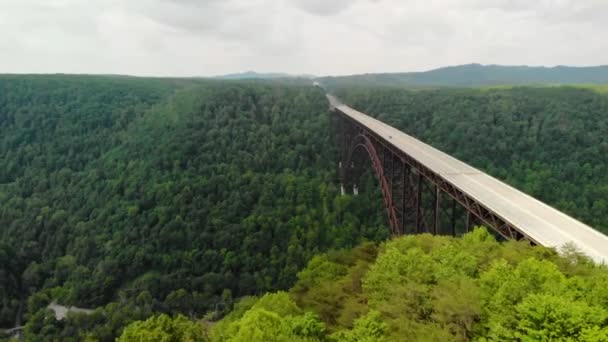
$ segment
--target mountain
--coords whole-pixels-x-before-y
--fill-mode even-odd
[[[270,79],[293,78],[306,78],[311,79],[316,76],[303,74],[304,75],[295,75],[284,73],[260,73],[253,71],[248,71],[246,72],[222,75],[214,77],[218,79],[231,80],[240,80],[263,79]]]
[[[182,330],[192,341],[205,340],[200,329],[214,328],[212,341],[350,341],[415,340],[479,340],[485,336],[499,340],[544,340],[544,333],[557,331],[554,316],[570,328],[552,335],[555,340],[605,340],[608,333],[608,273],[573,253],[563,260],[553,250],[512,242],[503,244],[478,231],[461,239],[423,235],[380,244],[389,238],[382,197],[371,167],[362,177],[358,196],[342,195],[336,169],[338,151],[324,93],[310,81],[178,79],[100,76],[41,75],[0,75],[0,342],[5,328],[25,324],[25,341],[113,341],[124,332],[123,340],[170,340],[162,330]],[[342,100],[602,230],[608,232],[608,95],[575,87],[501,87],[489,89],[445,89],[415,90],[361,87],[336,91]],[[87,314],[72,313],[59,322],[45,309],[52,303],[95,310]],[[215,324],[198,324],[202,318]]]
[[[26,340],[83,341],[88,329],[74,321],[45,320],[45,307],[54,300],[61,305],[103,309],[91,315],[97,340],[113,341],[122,326],[134,319],[145,319],[153,312],[181,313],[202,316],[206,312],[229,309],[233,298],[286,288],[295,282],[297,272],[316,254],[332,248],[349,248],[365,240],[379,241],[390,235],[383,225],[382,203],[374,191],[356,198],[343,197],[335,180],[335,164],[327,116],[327,103],[323,93],[309,84],[303,87],[285,85],[281,82],[230,82],[190,79],[183,80],[88,76],[44,75],[0,75],[0,342],[3,328],[10,328],[26,320],[30,327]],[[59,333],[64,325],[73,332]]]
[[[450,66],[423,72],[385,73],[376,73],[346,76],[330,76],[316,79],[327,87],[365,86],[424,87],[422,88],[447,86],[456,87],[472,87],[502,85],[524,85],[589,83],[594,84],[608,84],[608,65],[601,66],[583,67],[558,66],[554,67],[512,66],[470,64],[457,66]]]

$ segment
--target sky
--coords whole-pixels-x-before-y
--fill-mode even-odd
[[[382,72],[422,71],[444,66],[472,63],[513,65],[574,65],[579,66],[608,64],[608,0],[0,0],[0,73],[69,73],[124,74],[147,76],[209,76],[253,70],[261,72],[286,72],[296,74],[337,75]]]

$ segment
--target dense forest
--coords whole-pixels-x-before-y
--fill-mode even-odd
[[[200,80],[58,75],[54,76],[0,76],[0,329],[25,323],[25,340],[90,341],[170,340],[213,341],[298,340],[374,341],[402,336],[418,340],[519,339],[538,340],[553,328],[543,315],[560,317],[570,329],[549,338],[603,340],[608,320],[605,271],[572,252],[563,258],[550,250],[515,243],[499,244],[482,229],[460,239],[424,236],[403,238],[379,244],[388,238],[381,196],[371,176],[358,196],[341,196],[336,171],[336,150],[332,143],[326,99],[320,89],[294,82]],[[345,102],[470,163],[601,230],[608,232],[608,97],[588,89],[565,87],[541,88],[453,89],[413,91],[356,87],[336,90]],[[52,302],[94,309],[90,314],[71,314],[59,321],[47,307]],[[448,294],[463,292],[463,297],[451,302]],[[517,289],[498,287],[505,281]],[[534,313],[535,304],[547,310]],[[541,271],[540,279],[528,273]]]
[[[573,250],[565,249],[560,255],[553,250],[513,241],[500,243],[482,227],[459,238],[435,236],[424,234],[397,238],[380,245],[366,243],[350,250],[335,251],[314,257],[298,275],[297,283],[287,292],[281,291],[257,297],[245,297],[236,303],[232,312],[214,324],[201,323],[179,315],[173,318],[166,315],[159,315],[130,324],[120,336],[119,341],[157,341],[161,340],[231,342],[266,341],[338,342],[439,341],[577,341],[599,342],[608,340],[608,267],[598,266]]]
[[[235,310],[218,323],[203,331],[204,340],[219,341],[466,341],[608,341],[608,269],[595,265],[571,250],[559,256],[555,251],[518,242],[499,243],[484,229],[478,229],[460,238],[433,236],[426,234],[398,238],[379,245],[367,243],[351,250],[334,252],[317,256],[298,275],[298,281],[290,291],[267,294],[259,298],[245,298],[235,306]],[[151,333],[145,326],[135,325],[126,329],[131,333]]]
[[[415,91],[383,88],[357,89],[346,88],[336,91],[346,103],[400,129],[405,132],[486,172],[608,234],[608,96],[585,88],[569,87],[554,87],[546,88],[516,87],[492,89],[450,89]]]
[[[296,280],[296,274],[311,257],[330,248],[354,246],[364,240],[381,240],[387,237],[379,201],[361,196],[355,198],[339,196],[325,98],[317,88],[253,83],[226,84],[221,82],[164,80],[107,77],[7,76],[0,79],[0,315],[0,327],[11,327],[23,319],[28,320],[27,335],[65,340],[69,336],[77,340],[72,322],[101,340],[112,340],[126,322],[155,312],[196,314],[228,310],[234,298],[289,287]],[[83,328],[82,322],[62,321],[58,327],[44,327],[45,306],[52,301],[88,308],[102,307]],[[378,202],[378,208],[368,204]]]

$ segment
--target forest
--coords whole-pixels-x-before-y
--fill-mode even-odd
[[[327,249],[351,247],[365,240],[379,241],[388,237],[381,210],[367,204],[375,199],[339,197],[325,98],[317,88],[282,85],[93,77],[27,76],[0,79],[0,235],[2,243],[0,250],[0,327],[11,327],[20,320],[28,321],[28,334],[39,337],[57,333],[57,340],[74,336],[72,326],[38,329],[37,322],[43,322],[46,305],[52,301],[87,308],[101,308],[103,313],[88,324],[97,328],[94,335],[103,340],[112,340],[127,322],[154,312],[201,314],[211,311],[224,312],[236,297],[286,288],[295,282],[296,274],[312,256]],[[135,305],[142,301],[151,308],[148,312]]]
[[[449,89],[410,91],[394,88],[342,88],[335,91],[344,102],[357,109],[375,117],[427,143],[496,177],[605,233],[608,233],[608,96],[584,87],[564,86],[560,87],[517,87],[470,89]]]
[[[422,234],[396,238],[380,244],[366,242],[352,249],[334,251],[315,256],[297,276],[297,282],[290,290],[240,298],[227,316],[212,324],[205,320],[198,322],[181,315],[173,317],[163,314],[129,324],[117,341],[173,341],[232,342],[265,341],[340,342],[370,341],[584,341],[599,342],[608,340],[608,269],[605,265],[599,266],[574,250],[566,248],[559,253],[552,249],[531,246],[525,242],[499,242],[484,228],[477,228],[460,238]]]
[[[191,340],[213,341],[298,340],[374,341],[405,336],[421,340],[471,340],[537,339],[550,328],[533,310],[535,306],[548,308],[543,314],[561,316],[572,328],[553,339],[605,338],[608,319],[605,270],[572,251],[564,257],[543,248],[498,243],[483,228],[462,238],[420,236],[389,240],[380,193],[370,176],[359,196],[341,195],[326,100],[321,90],[300,82],[242,81],[56,75],[52,76],[0,76],[0,329],[25,324],[24,338],[33,341]],[[335,89],[345,102],[470,163],[607,233],[608,225],[608,97],[590,89],[558,87],[417,90],[357,87]],[[95,310],[89,314],[71,314],[59,321],[47,307],[52,302]],[[520,297],[510,297],[510,288],[498,289],[503,276],[512,276]],[[471,287],[459,303],[451,303],[445,294]],[[530,268],[545,271],[547,279],[523,279]],[[574,306],[575,317],[557,309]],[[488,298],[503,290],[505,298]],[[523,316],[532,322],[518,326]]]
[[[531,246],[524,242],[499,242],[482,227],[459,238],[423,234],[397,238],[379,245],[367,243],[350,250],[332,252],[314,257],[298,275],[298,281],[289,291],[270,293],[258,298],[248,297],[237,303],[233,312],[208,329],[202,329],[202,341],[480,341],[608,341],[608,268],[598,266],[570,249],[558,255],[554,250]],[[135,324],[124,330],[128,337],[151,333],[145,326]]]

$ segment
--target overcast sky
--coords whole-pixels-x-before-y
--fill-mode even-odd
[[[442,66],[479,62],[484,64],[573,65],[591,65],[608,64],[608,0],[0,0],[0,73],[106,73],[169,76],[206,76],[250,70],[313,74],[317,75],[426,70]]]

